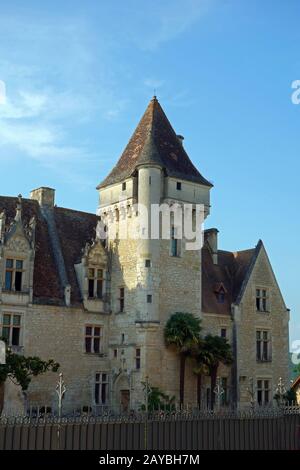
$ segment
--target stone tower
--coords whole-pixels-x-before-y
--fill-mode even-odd
[[[150,384],[156,386],[169,395],[179,397],[179,363],[177,355],[171,350],[167,350],[164,344],[164,326],[171,315],[176,312],[189,312],[201,317],[201,250],[186,250],[186,240],[178,234],[176,212],[187,202],[193,211],[196,204],[201,204],[205,212],[205,217],[209,214],[211,185],[198,171],[189,158],[183,146],[183,136],[176,135],[156,97],[153,97],[128,144],[116,165],[98,188],[100,197],[99,212],[108,235],[107,244],[110,262],[110,288],[111,310],[109,333],[109,345],[112,368],[112,402],[133,408],[144,401],[143,383],[147,376]],[[150,236],[154,222],[151,218],[152,206],[164,204],[170,209],[170,239],[164,239],[159,226],[158,239]],[[192,403],[196,399],[192,373],[187,369],[186,400]]]

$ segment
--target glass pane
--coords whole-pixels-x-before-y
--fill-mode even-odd
[[[266,297],[267,291],[265,290],[262,291],[262,296],[265,297]]]
[[[23,267],[23,261],[21,260],[16,260],[16,269],[21,269],[22,271]]]
[[[263,339],[266,340],[268,339],[268,333],[269,332],[265,331],[263,333]]]
[[[98,279],[102,279],[103,277],[103,270],[102,269],[98,269],[97,272],[97,277]]]
[[[94,269],[90,269],[89,268],[88,273],[89,278],[94,278],[95,270]]]
[[[256,291],[256,296],[259,297],[260,297],[260,291],[258,288]]]
[[[92,334],[92,327],[90,326],[86,326],[86,334],[87,336],[91,336]]]
[[[11,315],[7,314],[4,314],[3,317],[3,324],[6,325],[10,325],[11,321]]]
[[[5,276],[5,289],[8,290],[12,290],[12,271],[6,271]]]
[[[18,270],[15,274],[15,290],[19,292],[22,290],[22,275],[23,273],[19,271]]]
[[[264,381],[264,386],[265,390],[268,390],[269,386],[269,381],[267,380]]]
[[[107,384],[102,384],[101,396],[101,400],[102,404],[105,404],[107,400]]]
[[[140,357],[141,350],[140,349],[136,349],[136,357]]]
[[[124,296],[124,288],[120,288],[120,298],[123,298]]]
[[[261,335],[261,332],[259,331],[257,331],[256,335],[257,339],[260,339]]]
[[[6,262],[6,267],[9,268],[13,268],[13,260],[11,259],[7,259]]]
[[[102,280],[97,280],[97,296],[98,298],[102,298],[103,285]]]
[[[13,328],[12,333],[12,345],[15,346],[19,346],[20,334],[20,328]]]
[[[92,298],[94,297],[94,280],[92,279],[90,279],[88,285],[88,287],[89,297]]]
[[[101,329],[99,328],[101,327],[95,327],[94,330],[94,336],[100,336]]]
[[[100,386],[99,383],[96,383],[95,386],[95,403],[98,404],[99,404],[99,390]],[[96,374],[96,382],[97,380],[97,376],[99,376],[99,374]]]
[[[106,382],[107,380],[107,375],[108,374],[104,373],[102,375],[102,382]]]
[[[14,315],[13,318],[13,325],[18,326],[20,326],[21,322],[21,316],[19,315]]]
[[[8,327],[3,327],[2,330],[2,335],[3,339],[9,341],[10,328]]]
[[[85,340],[85,348],[87,353],[90,353],[91,351],[91,347],[92,339],[90,337],[86,337]]]
[[[262,388],[262,380],[258,380],[257,383],[257,388],[260,389]]]
[[[95,377],[96,382],[99,382],[100,380],[100,375],[98,372]]]
[[[98,338],[94,338],[94,353],[99,353],[100,351],[100,339]]]

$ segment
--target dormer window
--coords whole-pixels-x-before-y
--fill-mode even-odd
[[[226,294],[227,293],[226,289],[223,284],[224,283],[220,283],[215,286],[215,292],[216,298],[218,303],[222,304],[225,302]]]
[[[96,298],[101,299],[103,295],[103,269],[89,268],[88,273],[88,292],[89,298]]]
[[[5,290],[12,291],[18,291],[18,292],[22,291],[23,271],[24,273],[23,266],[23,260],[13,259],[6,259],[5,283]]]

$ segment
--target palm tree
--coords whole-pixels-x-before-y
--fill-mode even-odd
[[[192,355],[195,359],[196,365],[193,370],[193,371],[197,377],[197,403],[199,408],[201,407],[201,403],[202,399],[201,395],[202,385],[202,379],[203,375],[209,375],[209,366],[212,360],[212,357],[210,353],[206,348],[206,344],[204,340],[200,340],[198,345],[195,349]]]
[[[204,348],[209,358],[208,368],[211,379],[211,409],[215,408],[214,407],[215,399],[215,395],[214,391],[216,386],[218,368],[221,363],[226,364],[231,364],[233,361],[233,357],[230,344],[229,344],[227,339],[219,336],[213,336],[210,334],[205,337],[205,344]]]
[[[180,406],[183,406],[184,401],[185,364],[187,356],[191,355],[192,349],[200,340],[201,324],[200,326],[201,320],[192,315],[194,314],[177,312],[172,315],[167,322],[165,327],[164,334],[166,346],[175,346],[180,357]]]

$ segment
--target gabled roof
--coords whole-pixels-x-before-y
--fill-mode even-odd
[[[210,187],[213,185],[204,178],[192,163],[183,146],[171,125],[156,97],[152,98],[144,114],[125,149],[117,163],[110,173],[97,188],[98,189],[120,182],[131,176],[139,165],[148,164],[152,164],[160,166],[166,174],[177,178],[194,182]]]
[[[260,243],[256,248],[233,253],[228,251],[218,250],[218,264],[214,264],[209,247],[205,244],[202,250],[202,311],[206,313],[214,313],[231,315],[231,305],[239,302],[245,287],[252,271],[257,255],[257,251]],[[226,290],[224,303],[219,303],[215,292],[217,285],[223,285]]]
[[[59,271],[56,263],[50,238],[48,225],[41,212],[40,207],[37,201],[28,199],[22,199],[22,222],[27,225],[29,221],[34,215],[36,219],[35,254],[34,272],[33,283],[33,303],[60,305],[64,305],[64,296],[63,287],[60,282]],[[71,289],[71,304],[74,305],[81,303],[81,296],[79,287],[77,281],[74,264],[78,262],[86,243],[90,242],[95,236],[95,231],[98,219],[97,215],[58,207],[53,208],[55,222],[68,279]],[[18,198],[0,196],[0,213],[4,210],[7,218],[5,223],[9,224],[14,220]]]

